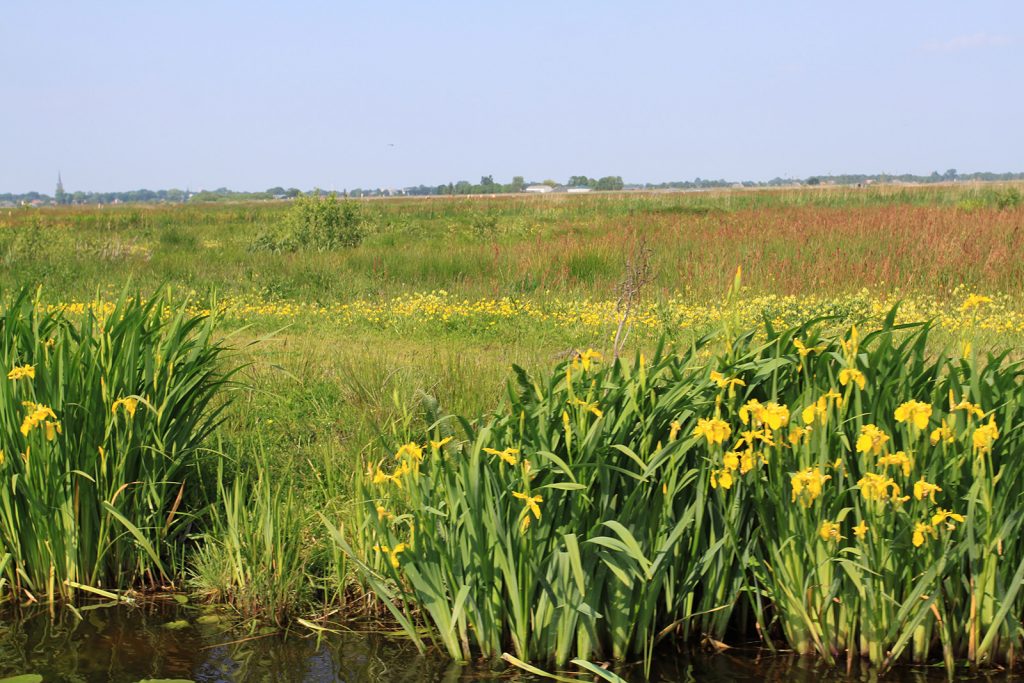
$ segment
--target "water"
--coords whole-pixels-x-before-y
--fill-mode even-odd
[[[302,626],[290,633],[241,633],[222,623],[198,623],[216,619],[205,611],[187,606],[155,604],[142,607],[105,606],[82,610],[82,621],[65,611],[53,620],[45,609],[23,611],[15,618],[9,614],[0,623],[0,678],[25,673],[40,674],[45,682],[135,682],[147,679],[180,679],[201,682],[260,681],[375,683],[481,683],[489,680],[535,683],[545,680],[515,670],[453,664],[441,656],[422,656],[406,641],[377,634],[343,633],[318,639]],[[870,670],[859,670],[850,675],[829,669],[812,659],[770,654],[752,649],[715,654],[664,652],[658,657],[650,680],[661,682],[676,681],[713,682],[762,681],[809,683],[820,681],[896,681],[902,683],[939,683],[947,680],[941,667],[903,667],[880,679]],[[977,680],[1006,681],[1014,678],[996,671],[956,677],[958,681]],[[642,671],[636,668],[626,672],[631,681],[643,680]],[[175,621],[182,628],[168,628]]]

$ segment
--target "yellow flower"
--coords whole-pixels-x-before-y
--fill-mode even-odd
[[[929,483],[922,477],[919,481],[915,482],[913,491],[915,499],[922,500],[926,497],[929,497],[932,502],[935,503],[935,493],[942,491],[942,488],[935,484]]]
[[[805,435],[809,435],[812,430],[810,427],[803,427],[796,425],[792,425],[788,437],[790,444],[794,446],[798,445]]]
[[[974,450],[981,454],[990,451],[995,440],[999,438],[999,432],[993,415],[988,423],[975,429],[972,436]]]
[[[915,547],[919,547],[925,543],[926,535],[936,536],[934,526],[920,522],[916,522],[912,537],[912,542]]]
[[[852,325],[848,339],[844,340],[840,340],[840,344],[844,352],[848,359],[853,358],[857,354],[859,347],[859,334],[856,327]]]
[[[754,466],[752,450],[748,449],[741,454],[740,459],[740,464],[739,469],[741,474],[745,474],[751,470]]]
[[[809,467],[804,470],[791,474],[791,483],[792,489],[791,502],[796,502],[798,497],[804,507],[810,507],[814,500],[821,495],[825,481],[831,479],[831,475],[826,475],[822,472],[820,467]]]
[[[431,440],[430,443],[432,449],[439,450],[453,439],[452,435],[437,441]]]
[[[916,429],[923,430],[927,428],[933,410],[931,405],[918,401],[912,400],[903,403],[895,410],[894,414],[896,421],[901,423],[906,422],[912,423]]]
[[[381,521],[385,519],[392,519],[393,515],[387,511],[385,507],[378,505],[376,509],[378,517],[378,521]]]
[[[21,366],[14,366],[7,376],[8,380],[16,381],[24,378],[35,379],[35,366],[26,364]]]
[[[724,454],[723,459],[723,466],[726,471],[733,471],[738,469],[740,463],[739,454],[734,451],[731,451]]]
[[[520,533],[525,533],[529,527],[531,521],[529,515],[532,512],[536,519],[541,520],[541,511],[539,505],[543,500],[541,495],[530,496],[525,493],[515,492],[514,490],[513,497],[523,500],[525,508],[520,525]]]
[[[592,413],[598,418],[602,417],[603,413],[598,407],[597,402],[589,403],[580,399],[573,399],[568,402],[572,405],[577,405],[582,407],[583,409]]]
[[[4,452],[0,449],[0,466],[2,466],[5,461],[5,456]]]
[[[967,298],[961,305],[960,310],[962,313],[980,307],[981,305],[991,303],[992,299],[989,297],[975,294],[971,294]]]
[[[544,501],[541,495],[529,496],[528,494],[513,491],[513,496],[516,498],[524,501],[524,505],[529,512],[533,513],[538,520],[541,518],[541,511],[538,504]]]
[[[883,431],[873,424],[866,424],[861,427],[861,432],[856,442],[856,450],[860,453],[870,453],[876,455],[880,454],[883,447],[890,437]]]
[[[731,433],[731,428],[728,423],[718,418],[713,418],[709,419],[701,418],[692,435],[705,437],[709,445],[722,443],[728,438]]]
[[[793,338],[793,343],[797,350],[801,359],[812,353],[819,353],[825,349],[825,345],[821,345],[813,347],[808,347],[800,340],[796,338]]]
[[[401,446],[396,453],[395,457],[400,460],[406,458],[416,463],[423,461],[422,448],[414,442],[410,442]]]
[[[120,398],[113,402],[111,410],[112,414],[116,414],[118,408],[123,407],[130,417],[134,417],[140,399],[129,397]]]
[[[602,354],[589,348],[586,351],[582,352],[577,351],[573,359],[572,364],[573,369],[580,368],[585,372],[590,370],[592,364],[594,364],[602,359]]]
[[[752,416],[756,426],[766,425],[773,430],[778,430],[789,421],[790,414],[787,407],[773,402],[762,404],[756,399],[752,399],[739,409],[739,417],[744,424],[748,424]]]
[[[964,410],[968,413],[968,417],[973,416],[982,419],[985,414],[981,407],[963,399],[960,403],[952,407],[952,410]]]
[[[711,471],[710,480],[711,488],[715,489],[720,485],[725,490],[730,489],[733,484],[733,478],[731,474],[728,470],[720,470],[716,469]]]
[[[746,383],[742,379],[736,378],[727,378],[721,373],[717,371],[711,371],[710,378],[720,389],[724,389],[728,388],[731,392],[735,386],[746,386]]]
[[[519,450],[515,448],[506,448],[501,451],[491,448],[483,448],[484,452],[498,457],[503,461],[512,466],[516,465],[518,462],[518,458]]]
[[[375,485],[380,485],[390,481],[396,485],[400,489],[403,487],[401,479],[404,475],[409,474],[412,470],[409,465],[408,461],[403,460],[400,466],[396,468],[392,474],[388,475],[383,470],[378,468],[373,477],[372,483]]]
[[[398,558],[398,555],[407,549],[407,545],[404,543],[398,543],[393,549],[383,545],[375,545],[374,550],[390,556],[389,559],[391,565],[394,569],[398,569],[400,565]]]
[[[953,432],[947,424],[943,423],[937,428],[932,431],[930,435],[930,442],[933,446],[937,445],[940,441],[946,444],[951,444],[955,442],[955,437]]]
[[[45,428],[47,441],[52,441],[54,437],[54,432],[60,433],[60,425],[55,414],[52,409],[42,404],[38,404],[30,402],[24,402],[23,406],[29,409],[23,420],[20,430],[23,436],[27,438],[30,432],[41,425]]]
[[[676,440],[678,434],[681,428],[681,422],[675,420],[671,422],[670,429],[669,441],[671,442]]]
[[[825,541],[838,541],[845,538],[839,534],[840,529],[839,525],[828,520],[824,520],[819,529],[819,536]]]
[[[954,530],[956,525],[952,522],[962,523],[966,520],[964,516],[942,508],[941,507],[932,515],[931,523],[934,527],[944,522],[945,522],[948,530]]]
[[[846,386],[849,382],[853,381],[862,391],[866,385],[866,376],[860,370],[852,368],[845,368],[839,372],[839,381],[842,386]]]
[[[869,529],[864,520],[861,520],[861,522],[853,528],[855,538],[862,539],[865,537]]]
[[[866,473],[858,482],[858,486],[864,498],[869,501],[876,500],[884,500],[887,498],[894,500],[898,500],[900,496],[900,487],[889,477],[885,475],[872,473]]]
[[[901,467],[905,476],[909,476],[912,468],[912,460],[905,451],[898,451],[897,452],[880,457],[877,463],[881,466],[894,466]]]
[[[769,446],[775,446],[770,430],[766,428],[763,430],[745,430],[740,432],[741,437],[734,448],[738,449],[745,445],[749,448],[754,448],[755,442],[759,441]]]
[[[802,414],[802,419],[805,425],[810,425],[814,422],[816,417],[823,426],[827,422],[829,404],[832,403],[837,407],[842,406],[842,395],[831,389],[816,400],[818,401],[810,405],[803,409]]]

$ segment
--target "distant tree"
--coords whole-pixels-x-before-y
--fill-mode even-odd
[[[807,178],[806,184],[810,186],[817,186],[821,184],[821,178],[814,176]]]
[[[283,187],[278,186],[270,188],[265,191],[266,194],[272,196],[270,197],[276,196],[285,195],[286,193]]]
[[[954,167],[946,171],[943,175],[943,178],[947,180],[955,180],[957,177],[957,171]]]
[[[523,176],[514,176],[508,188],[509,192],[521,192],[524,188],[526,183]]]
[[[606,176],[606,177],[599,178],[593,188],[600,191],[614,191],[623,189],[624,183],[620,176]]]
[[[493,175],[481,176],[480,185],[484,187],[489,187],[494,185]]]
[[[594,180],[589,178],[585,175],[581,175],[579,176],[571,176],[567,184],[571,187],[589,187],[596,183]]]
[[[551,187],[555,187],[558,185],[557,181],[556,181],[552,179],[545,179],[541,184],[550,186]]]

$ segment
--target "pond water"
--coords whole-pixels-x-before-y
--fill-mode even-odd
[[[442,683],[500,681],[535,683],[545,680],[516,670],[454,664],[440,656],[420,656],[408,642],[376,634],[345,633],[329,635],[319,640],[304,628],[288,633],[239,633],[205,611],[185,606],[160,604],[142,607],[94,606],[81,612],[81,620],[65,610],[54,619],[42,608],[0,618],[0,678],[27,673],[38,674],[47,682],[135,682],[150,679],[177,679],[200,682],[269,681],[372,683]],[[947,681],[944,671],[937,667],[902,667],[880,679],[870,670],[859,670],[850,675],[823,666],[812,659],[770,654],[753,649],[715,654],[664,652],[658,657],[650,681],[757,681],[794,682],[878,680],[923,683]],[[1005,674],[987,673],[957,676],[957,680],[1013,680]],[[626,672],[630,681],[644,681],[641,669]]]

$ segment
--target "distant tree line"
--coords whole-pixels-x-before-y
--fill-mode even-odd
[[[573,175],[564,184],[548,179],[538,182],[528,181],[522,176],[514,176],[509,183],[497,183],[492,175],[481,176],[479,184],[464,180],[437,185],[421,185],[399,189],[382,188],[341,190],[338,194],[349,197],[459,195],[480,195],[524,192],[530,185],[545,185],[560,189],[585,188],[596,191],[616,191],[626,189],[707,189],[737,187],[776,187],[800,185],[853,185],[871,183],[931,183],[961,181],[1007,181],[1024,180],[1024,173],[1003,173],[981,172],[962,174],[952,168],[940,173],[936,171],[928,175],[900,174],[851,174],[811,176],[805,179],[776,178],[766,181],[731,181],[723,179],[703,179],[698,177],[693,180],[627,185],[620,176],[607,176],[595,179],[584,175]],[[151,202],[156,203],[212,202],[286,199],[319,194],[323,196],[329,192],[317,189],[306,191],[295,188],[272,187],[262,192],[233,191],[225,187],[195,192],[180,189],[154,190],[143,189],[123,192],[67,192],[60,186],[53,196],[37,192],[17,193],[0,193],[0,205],[39,204],[62,204],[71,205]]]

